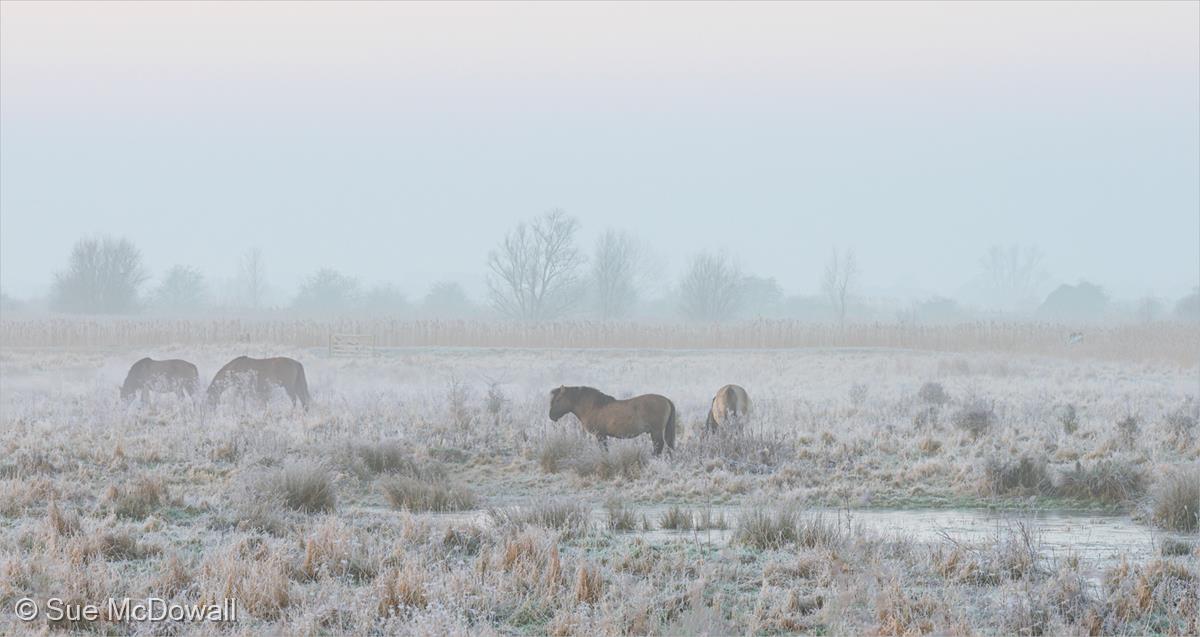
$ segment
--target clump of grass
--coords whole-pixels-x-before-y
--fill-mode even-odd
[[[444,549],[449,552],[456,551],[470,555],[476,555],[483,545],[484,531],[477,526],[472,525],[464,527],[448,527],[443,536],[441,544]]]
[[[949,402],[950,397],[944,388],[940,383],[930,381],[923,384],[918,392],[918,398],[925,404],[939,407]]]
[[[1028,524],[1018,522],[1006,532],[997,536],[995,540],[986,546],[974,547],[955,543],[948,553],[939,549],[934,553],[932,559],[934,571],[946,578],[966,583],[981,585],[997,585],[1006,580],[1031,579],[1042,576],[1040,543]]]
[[[256,490],[264,496],[275,498],[286,507],[306,513],[333,511],[336,507],[336,497],[334,484],[327,468],[318,463],[303,461],[286,464],[281,468],[261,477]]]
[[[57,501],[55,500],[50,503],[47,512],[47,526],[51,532],[58,537],[68,537],[80,534],[82,531],[82,522],[80,517],[75,511],[65,511],[59,507]]]
[[[607,526],[610,531],[619,532],[635,531],[639,529],[638,519],[633,509],[629,507],[622,501],[618,499],[609,499],[605,504],[607,516]]]
[[[581,503],[568,500],[551,500],[527,506],[505,509],[491,509],[489,514],[498,527],[506,527],[514,529],[522,529],[533,526],[562,531],[568,536],[582,535],[590,526],[589,509]]]
[[[953,414],[952,421],[954,426],[960,430],[971,434],[975,439],[989,432],[995,424],[996,420],[994,403],[981,398],[973,398],[962,406]]]
[[[1150,516],[1153,522],[1163,528],[1175,531],[1194,532],[1200,529],[1200,468],[1195,466],[1177,468],[1163,476],[1154,486],[1150,493]]]
[[[1167,434],[1177,440],[1188,441],[1194,439],[1200,417],[1200,406],[1189,397],[1185,404],[1167,414],[1164,419],[1163,424]]]
[[[662,512],[659,521],[659,528],[667,530],[692,530],[695,526],[694,514],[692,510],[674,505]]]
[[[201,570],[199,603],[216,604],[227,598],[237,599],[239,613],[244,609],[257,619],[277,620],[296,599],[292,594],[287,565],[283,560],[265,550],[261,550],[252,555],[246,555],[235,547],[233,551],[205,562]]]
[[[1192,544],[1186,541],[1176,538],[1166,537],[1161,540],[1159,548],[1160,555],[1168,557],[1175,556],[1186,556],[1191,554],[1192,550]]]
[[[990,457],[985,464],[982,490],[985,495],[997,496],[1008,495],[1042,495],[1050,493],[1053,487],[1046,460],[1040,457],[1023,456],[1015,460],[1004,460]]]
[[[627,479],[637,478],[649,461],[648,450],[642,445],[627,445],[612,446],[609,450],[594,448],[579,455],[573,462],[573,470],[582,477],[595,476],[605,480],[620,477]]]
[[[585,440],[581,435],[563,431],[557,431],[543,438],[537,450],[538,463],[542,470],[548,473],[557,473],[569,467],[569,461],[578,454]]]
[[[405,476],[390,476],[383,479],[380,484],[382,491],[394,508],[417,512],[426,511],[436,511],[440,512],[464,510],[474,508],[478,500],[477,496],[470,489],[456,484],[440,482],[429,482]]]
[[[709,508],[704,508],[699,514],[696,519],[695,529],[700,530],[717,529],[722,530],[728,527],[724,512],[717,512],[714,514],[713,510]]]
[[[315,580],[325,576],[347,578],[355,582],[367,581],[375,577],[375,569],[363,545],[356,541],[349,530],[334,518],[330,518],[317,527],[305,542],[305,556],[300,570],[309,580]]]
[[[941,441],[930,436],[927,436],[920,441],[917,448],[925,455],[934,455],[940,452],[942,448],[942,443]]]
[[[167,490],[163,481],[159,478],[142,476],[135,480],[127,486],[111,485],[105,495],[105,499],[113,513],[118,517],[139,520],[144,519],[167,501]]]
[[[1139,497],[1145,492],[1146,482],[1144,473],[1132,464],[1115,460],[1101,460],[1085,468],[1080,462],[1076,461],[1074,469],[1061,475],[1056,490],[1059,495],[1072,498],[1097,500],[1105,503],[1114,504],[1130,501]]]
[[[171,553],[159,566],[158,570],[152,580],[152,590],[166,597],[172,597],[190,587],[195,579],[191,567],[176,553]]]
[[[352,446],[350,450],[350,456],[358,462],[359,473],[368,475],[391,474],[400,474],[414,476],[419,475],[421,469],[409,453],[399,444],[392,442],[380,442],[376,443],[360,443]]]
[[[865,402],[869,392],[869,388],[866,384],[860,383],[854,383],[851,387],[848,393],[851,404],[856,407],[861,407]]]
[[[579,567],[576,580],[575,593],[576,602],[593,605],[599,601],[603,593],[604,581],[600,569],[588,562]]]
[[[792,507],[774,508],[767,506],[754,506],[745,511],[738,519],[734,535],[734,542],[753,548],[761,550],[782,548],[786,546],[799,546],[809,548],[821,546],[834,546],[840,543],[843,537],[842,531],[835,523],[829,522],[819,515],[802,515]]]
[[[1074,404],[1070,403],[1066,403],[1055,409],[1055,416],[1058,421],[1067,435],[1073,435],[1078,429],[1079,424],[1077,410]]]
[[[1137,416],[1131,413],[1127,415],[1116,423],[1116,428],[1122,440],[1127,444],[1133,444],[1140,431],[1140,425]]]
[[[934,628],[933,618],[941,613],[937,601],[927,594],[922,594],[902,586],[894,580],[876,595],[874,602],[875,618],[877,622],[876,633],[882,635],[922,635],[932,632]]]
[[[139,560],[160,554],[161,549],[155,545],[142,542],[127,528],[120,529],[97,530],[90,533],[77,535],[68,540],[65,551],[72,563],[81,564],[100,558],[111,561],[116,560]]]

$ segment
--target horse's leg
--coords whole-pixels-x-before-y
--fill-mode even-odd
[[[602,433],[597,433],[596,436],[598,442],[603,451],[607,452],[608,450],[607,436]]]
[[[661,455],[664,445],[664,438],[662,433],[658,431],[651,431],[650,433],[653,444],[653,455],[657,456]]]

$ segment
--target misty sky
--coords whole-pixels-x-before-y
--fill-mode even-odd
[[[0,18],[0,288],[16,297],[43,294],[79,235],[110,232],[136,241],[155,275],[177,262],[202,268],[213,280],[231,276],[238,253],[261,245],[273,285],[287,290],[316,267],[331,266],[369,282],[394,281],[415,298],[437,279],[457,279],[479,296],[487,252],[514,222],[558,206],[581,218],[586,246],[606,227],[628,228],[652,242],[672,276],[698,249],[728,249],[752,273],[775,276],[788,292],[816,293],[823,263],[834,245],[857,250],[865,290],[883,294],[954,294],[975,275],[979,258],[991,243],[1038,244],[1054,282],[1094,279],[1115,295],[1179,297],[1200,281],[1200,7],[1198,3],[663,4],[139,3],[3,3]]]

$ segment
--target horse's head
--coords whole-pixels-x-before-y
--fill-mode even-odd
[[[557,422],[564,415],[572,410],[574,406],[574,402],[571,390],[563,385],[551,391],[551,401],[549,413],[550,420]]]

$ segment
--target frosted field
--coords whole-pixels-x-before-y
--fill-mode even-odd
[[[120,633],[259,632],[268,627],[293,633],[557,634],[806,633],[1196,633],[1200,591],[1196,528],[1199,369],[1172,364],[870,349],[744,351],[395,349],[369,359],[328,359],[324,350],[233,346],[126,351],[4,350],[0,367],[0,632],[32,628],[8,612],[19,598],[63,597],[76,603],[151,596],[195,604],[237,598],[240,618],[236,625],[70,622],[65,628]],[[314,404],[309,412],[294,410],[281,395],[267,407],[232,397],[215,410],[167,395],[126,406],[117,395],[128,366],[143,355],[194,361],[205,384],[222,364],[240,354],[294,357],[305,365]],[[674,455],[652,458],[649,437],[613,442],[605,455],[571,415],[554,424],[547,417],[549,389],[562,385],[591,385],[619,398],[651,392],[671,397],[681,425]],[[743,429],[706,437],[701,430],[712,393],[731,381],[747,388],[757,413]]]

